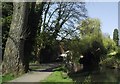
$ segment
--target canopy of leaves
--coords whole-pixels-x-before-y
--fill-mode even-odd
[[[106,50],[107,50],[107,54],[108,53],[112,52],[117,51],[117,47],[115,42],[113,42],[115,41],[107,37],[105,37],[103,35],[103,44]]]
[[[91,53],[93,53],[93,54],[96,58],[97,56],[100,57],[101,55],[106,53],[103,43],[102,33],[100,27],[100,23],[99,19],[95,19],[89,18],[84,20],[83,20],[79,26],[76,28],[79,28],[80,32],[80,35],[78,39],[75,38],[75,40],[71,40],[70,46],[69,50],[70,48],[73,52],[73,56],[77,61],[79,57],[80,58],[81,53],[83,55],[89,54],[88,55]],[[98,51],[100,52],[97,52]]]

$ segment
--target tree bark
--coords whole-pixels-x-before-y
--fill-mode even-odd
[[[20,75],[24,73],[25,71],[25,67],[24,60],[25,62],[24,55],[24,45],[25,35],[23,33],[26,28],[27,28],[27,24],[26,26],[28,19],[28,13],[29,7],[29,3],[22,2],[18,3],[15,2],[14,4],[14,8],[13,13],[12,22],[10,28],[10,30],[7,42],[6,43],[5,51],[4,53],[3,68],[2,67],[3,74],[9,73],[13,73],[15,75]]]
[[[32,7],[30,13],[28,17],[28,28],[30,33],[26,41],[25,42],[25,49],[24,47],[25,53],[25,57],[28,58],[26,61],[27,67],[26,65],[26,70],[30,69],[29,68],[29,64],[28,66],[29,60],[28,55],[29,56],[33,55],[30,53],[33,51],[33,47],[35,43],[35,39],[37,32],[38,26],[40,22],[43,9],[45,2],[41,2],[40,5],[38,12],[37,12],[34,10],[32,9],[36,9],[35,8],[34,4],[36,3],[32,3]],[[33,17],[35,18],[32,18]]]

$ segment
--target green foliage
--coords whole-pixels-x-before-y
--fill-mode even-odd
[[[120,55],[120,45],[118,48],[118,52]]]
[[[102,36],[100,26],[100,21],[97,19],[93,19],[88,18],[88,19],[82,21],[84,22],[82,22],[80,27],[81,37],[81,42],[80,40],[81,44],[80,47],[81,45],[81,50],[82,52],[86,52],[86,50],[88,50],[90,48],[94,47],[93,44],[95,41],[99,43],[101,46],[102,44]],[[96,50],[98,48],[97,46]]]
[[[118,51],[116,55],[117,58],[120,59],[120,45],[118,48]]]
[[[69,40],[65,42],[65,45],[67,45],[67,49],[72,51],[73,56],[73,60],[74,62],[78,62],[79,59],[78,59],[81,53],[80,48],[79,44],[80,46],[80,39],[74,38],[76,39]]]
[[[107,54],[106,58],[103,60],[101,60],[100,64],[113,68],[120,68],[119,64],[120,66],[120,48],[118,46],[117,48],[115,43],[113,40],[113,42],[115,45],[114,45],[112,49],[112,47],[111,45],[112,50],[111,48],[111,53],[109,54]],[[115,47],[116,49],[115,51],[114,49]],[[108,49],[107,51],[109,51]],[[110,42],[110,41],[109,40],[109,42]],[[111,42],[111,44],[112,44],[112,43]],[[113,51],[114,51],[114,52],[113,53]]]
[[[66,72],[66,67],[65,66],[61,66],[52,70],[55,71],[61,71]]]
[[[3,76],[2,77],[2,82],[7,82],[16,78],[15,77],[12,73],[8,74],[7,74]]]
[[[67,82],[72,83],[73,82],[72,79],[71,79],[61,71],[56,71],[54,72],[46,79],[42,81],[43,83],[47,82],[45,83],[52,82],[52,84],[56,83],[55,84],[57,83],[58,84],[58,82],[60,82],[64,83],[62,82],[66,83]]]
[[[52,37],[53,36],[48,33],[48,32],[44,32],[42,33],[38,33],[36,37],[36,43],[40,48],[41,46],[41,48],[46,46],[47,45],[55,45],[56,44],[56,40]]]
[[[100,64],[113,68],[118,68],[120,63],[120,50],[118,46],[116,45],[115,41],[109,38],[110,37],[105,37],[104,35],[103,39],[103,43],[105,48],[107,52],[107,53],[104,59],[101,60]]]
[[[90,75],[86,77],[82,84],[92,84],[91,76]]]
[[[2,83],[2,75],[0,75],[0,84]]]
[[[92,35],[98,36],[101,35],[100,23],[99,19],[96,19],[88,18],[84,20],[83,20],[79,26],[78,25],[79,30],[80,28],[81,38],[85,38],[83,37],[86,36],[93,34]]]
[[[119,38],[118,29],[114,29],[113,35],[113,39],[115,42],[118,47],[119,42]]]
[[[101,64],[108,67],[113,68],[120,68],[119,64],[120,66],[120,59],[115,56],[111,56],[113,57],[108,57],[99,63]]]
[[[86,54],[84,53],[90,54],[87,52],[92,52],[94,55],[99,57],[100,56],[105,53],[105,50],[103,44],[102,33],[100,27],[100,21],[97,19],[93,19],[89,18],[87,19],[82,21],[80,25],[78,27],[80,30],[80,38],[78,38],[72,39],[70,43],[69,44],[69,49],[73,51],[73,57],[74,61],[77,61],[77,63],[79,59],[81,54],[84,55]],[[100,48],[100,52],[96,54],[96,50],[99,48]]]
[[[7,16],[11,16],[11,15],[13,11],[13,3],[9,2],[2,2],[2,16],[3,18]]]
[[[108,37],[102,35],[102,33],[100,27],[100,23],[99,19],[95,19],[89,18],[87,19],[82,21],[80,25],[78,27],[80,30],[80,36],[79,38],[75,38],[66,43],[68,46],[69,44],[68,49],[69,49],[73,51],[73,57],[74,61],[77,61],[77,63],[79,59],[81,54],[83,55],[88,54],[88,55],[92,52],[95,57],[98,57],[103,58],[103,56],[104,56],[108,57],[106,55],[110,53],[117,52],[117,47],[114,41]],[[100,49],[98,53],[97,50],[97,49]]]
[[[112,52],[117,51],[117,47],[115,42],[111,39],[107,37],[103,37],[103,44],[107,52],[107,53],[111,53]]]

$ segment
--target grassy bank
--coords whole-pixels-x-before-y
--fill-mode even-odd
[[[67,82],[72,83],[73,82],[72,79],[67,76],[67,74],[62,71],[56,71],[54,72],[46,79],[41,82],[48,84],[46,83],[51,82],[53,84],[58,84],[60,82],[66,83]]]
[[[2,82],[7,82],[16,78],[13,74],[7,74],[3,76],[1,76],[2,78]]]
[[[2,75],[0,75],[0,84],[2,83]]]
[[[47,78],[44,80],[40,82],[47,84],[48,82],[52,84],[58,84],[62,82],[63,83],[70,83],[70,84],[74,81],[70,78],[69,77],[66,72],[65,74],[65,70],[66,71],[65,67],[61,66],[52,70],[55,71]]]

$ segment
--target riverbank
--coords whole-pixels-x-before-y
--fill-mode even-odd
[[[73,81],[65,72],[61,71],[56,71],[52,73],[49,77],[42,81],[40,81],[47,84],[49,82],[56,84],[55,83],[57,84],[57,82],[61,82],[65,83],[63,82],[72,83]]]
[[[113,69],[119,69],[120,71],[120,58],[118,58],[114,56],[110,57],[108,57],[100,62],[100,65]]]
[[[89,71],[82,71],[77,73],[71,74],[69,76],[72,80],[78,83],[79,82],[84,84],[88,83],[87,84],[89,83],[90,84],[96,83],[100,83],[99,82],[103,84],[110,83],[118,84],[120,81],[120,70],[116,69],[112,69],[104,67],[100,67],[100,69],[91,71],[87,70]]]
[[[120,70],[116,69],[111,69],[106,67],[102,67],[102,65],[98,70],[88,71],[90,70],[86,71],[82,71],[84,70],[75,73],[69,74],[68,74],[63,71],[61,70],[63,69],[57,69],[59,70],[55,71],[44,80],[40,81],[40,83],[44,83],[47,84],[48,82],[52,84],[58,84],[59,82],[62,83],[68,83],[72,84],[76,83],[87,84],[85,83],[89,84],[101,82],[102,84],[106,84],[106,82],[109,83],[114,82],[114,84],[118,84],[119,81],[120,83]]]

